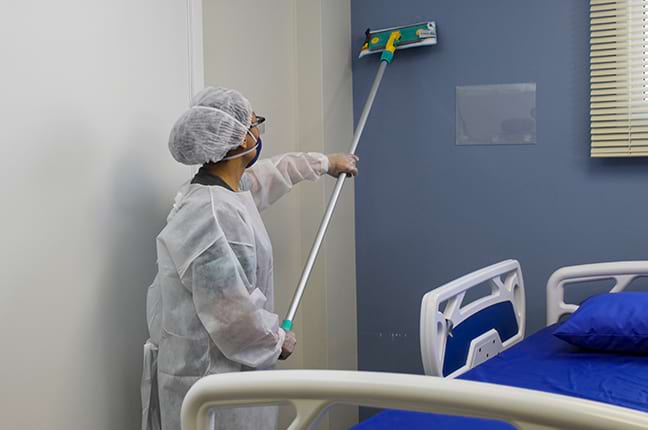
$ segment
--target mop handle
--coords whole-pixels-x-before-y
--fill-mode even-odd
[[[324,238],[343,187],[347,174],[342,172],[339,176],[320,225],[308,257],[296,290],[286,317],[282,324],[282,328],[287,331],[291,330],[293,325],[293,321],[305,289]],[[355,154],[360,139],[364,129],[376,95],[384,74],[386,67],[391,61],[386,59],[382,59],[377,73],[365,104],[353,137],[353,142],[350,151],[351,154]]]

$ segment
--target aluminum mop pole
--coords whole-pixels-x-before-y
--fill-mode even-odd
[[[288,312],[285,319],[282,324],[282,328],[288,331],[292,329],[294,318],[303,295],[325,235],[329,225],[338,200],[342,190],[347,174],[343,172],[338,178],[333,192],[331,196],[308,257]],[[390,52],[387,50],[384,52],[392,55],[382,55],[380,64],[354,134],[350,153],[355,154],[358,144],[363,132],[386,68],[393,58],[393,50]],[[394,32],[391,41],[392,49],[395,49],[394,45],[400,36],[399,32]]]

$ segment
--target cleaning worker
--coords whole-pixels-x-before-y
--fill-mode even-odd
[[[274,313],[273,262],[271,243],[259,213],[292,189],[294,185],[306,179],[315,180],[326,174],[336,177],[343,173],[353,176],[357,174],[357,156],[348,154],[290,153],[258,161],[262,146],[260,127],[265,119],[255,114],[249,101],[237,91],[223,88],[207,88],[195,96],[189,109],[178,119],[171,132],[168,149],[179,163],[202,166],[191,182],[180,188],[164,228],[157,238],[158,272],[147,293],[147,318],[150,338],[144,348],[144,365],[142,383],[142,430],[180,430],[180,412],[183,399],[190,387],[200,378],[210,374],[272,368],[279,359],[287,359],[293,352],[296,344],[295,333],[280,328],[279,317]],[[215,430],[274,429],[276,424],[277,406],[218,410],[214,412]]]

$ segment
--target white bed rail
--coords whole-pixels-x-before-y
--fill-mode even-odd
[[[603,280],[614,280],[615,284],[609,292],[614,293],[622,291],[638,278],[648,276],[648,261],[631,261],[627,262],[615,262],[581,265],[564,267],[554,272],[549,279],[547,285],[547,325],[558,323],[562,316],[573,313],[578,309],[578,305],[565,303],[564,294],[565,286],[569,284]]]
[[[648,415],[637,411],[580,399],[524,389],[475,382],[416,375],[344,371],[294,370],[290,371],[270,371],[240,372],[208,376],[200,380],[190,389],[182,405],[182,430],[206,430],[209,422],[209,411],[213,408],[279,404],[293,404],[298,414],[287,430],[306,430],[312,428],[327,409],[336,404],[346,404],[496,419],[510,423],[519,430],[648,430]]]
[[[472,341],[465,365],[446,376],[452,378],[462,374],[522,340],[525,334],[525,297],[523,276],[519,262],[515,260],[506,260],[473,272],[428,292],[422,299],[420,319],[420,342],[423,365],[426,375],[443,376],[447,339],[452,329],[482,310],[499,303],[508,302],[512,304],[517,324],[518,330],[514,336],[503,342],[496,330],[492,329]],[[491,285],[491,294],[468,304],[463,304],[464,298],[469,290],[480,286],[487,282]],[[445,302],[445,308],[440,309]]]

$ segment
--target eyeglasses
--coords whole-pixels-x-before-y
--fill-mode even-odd
[[[250,125],[250,129],[257,127],[259,131],[259,134],[264,134],[265,130],[265,124],[266,118],[262,116],[257,115],[256,118],[256,122]]]

